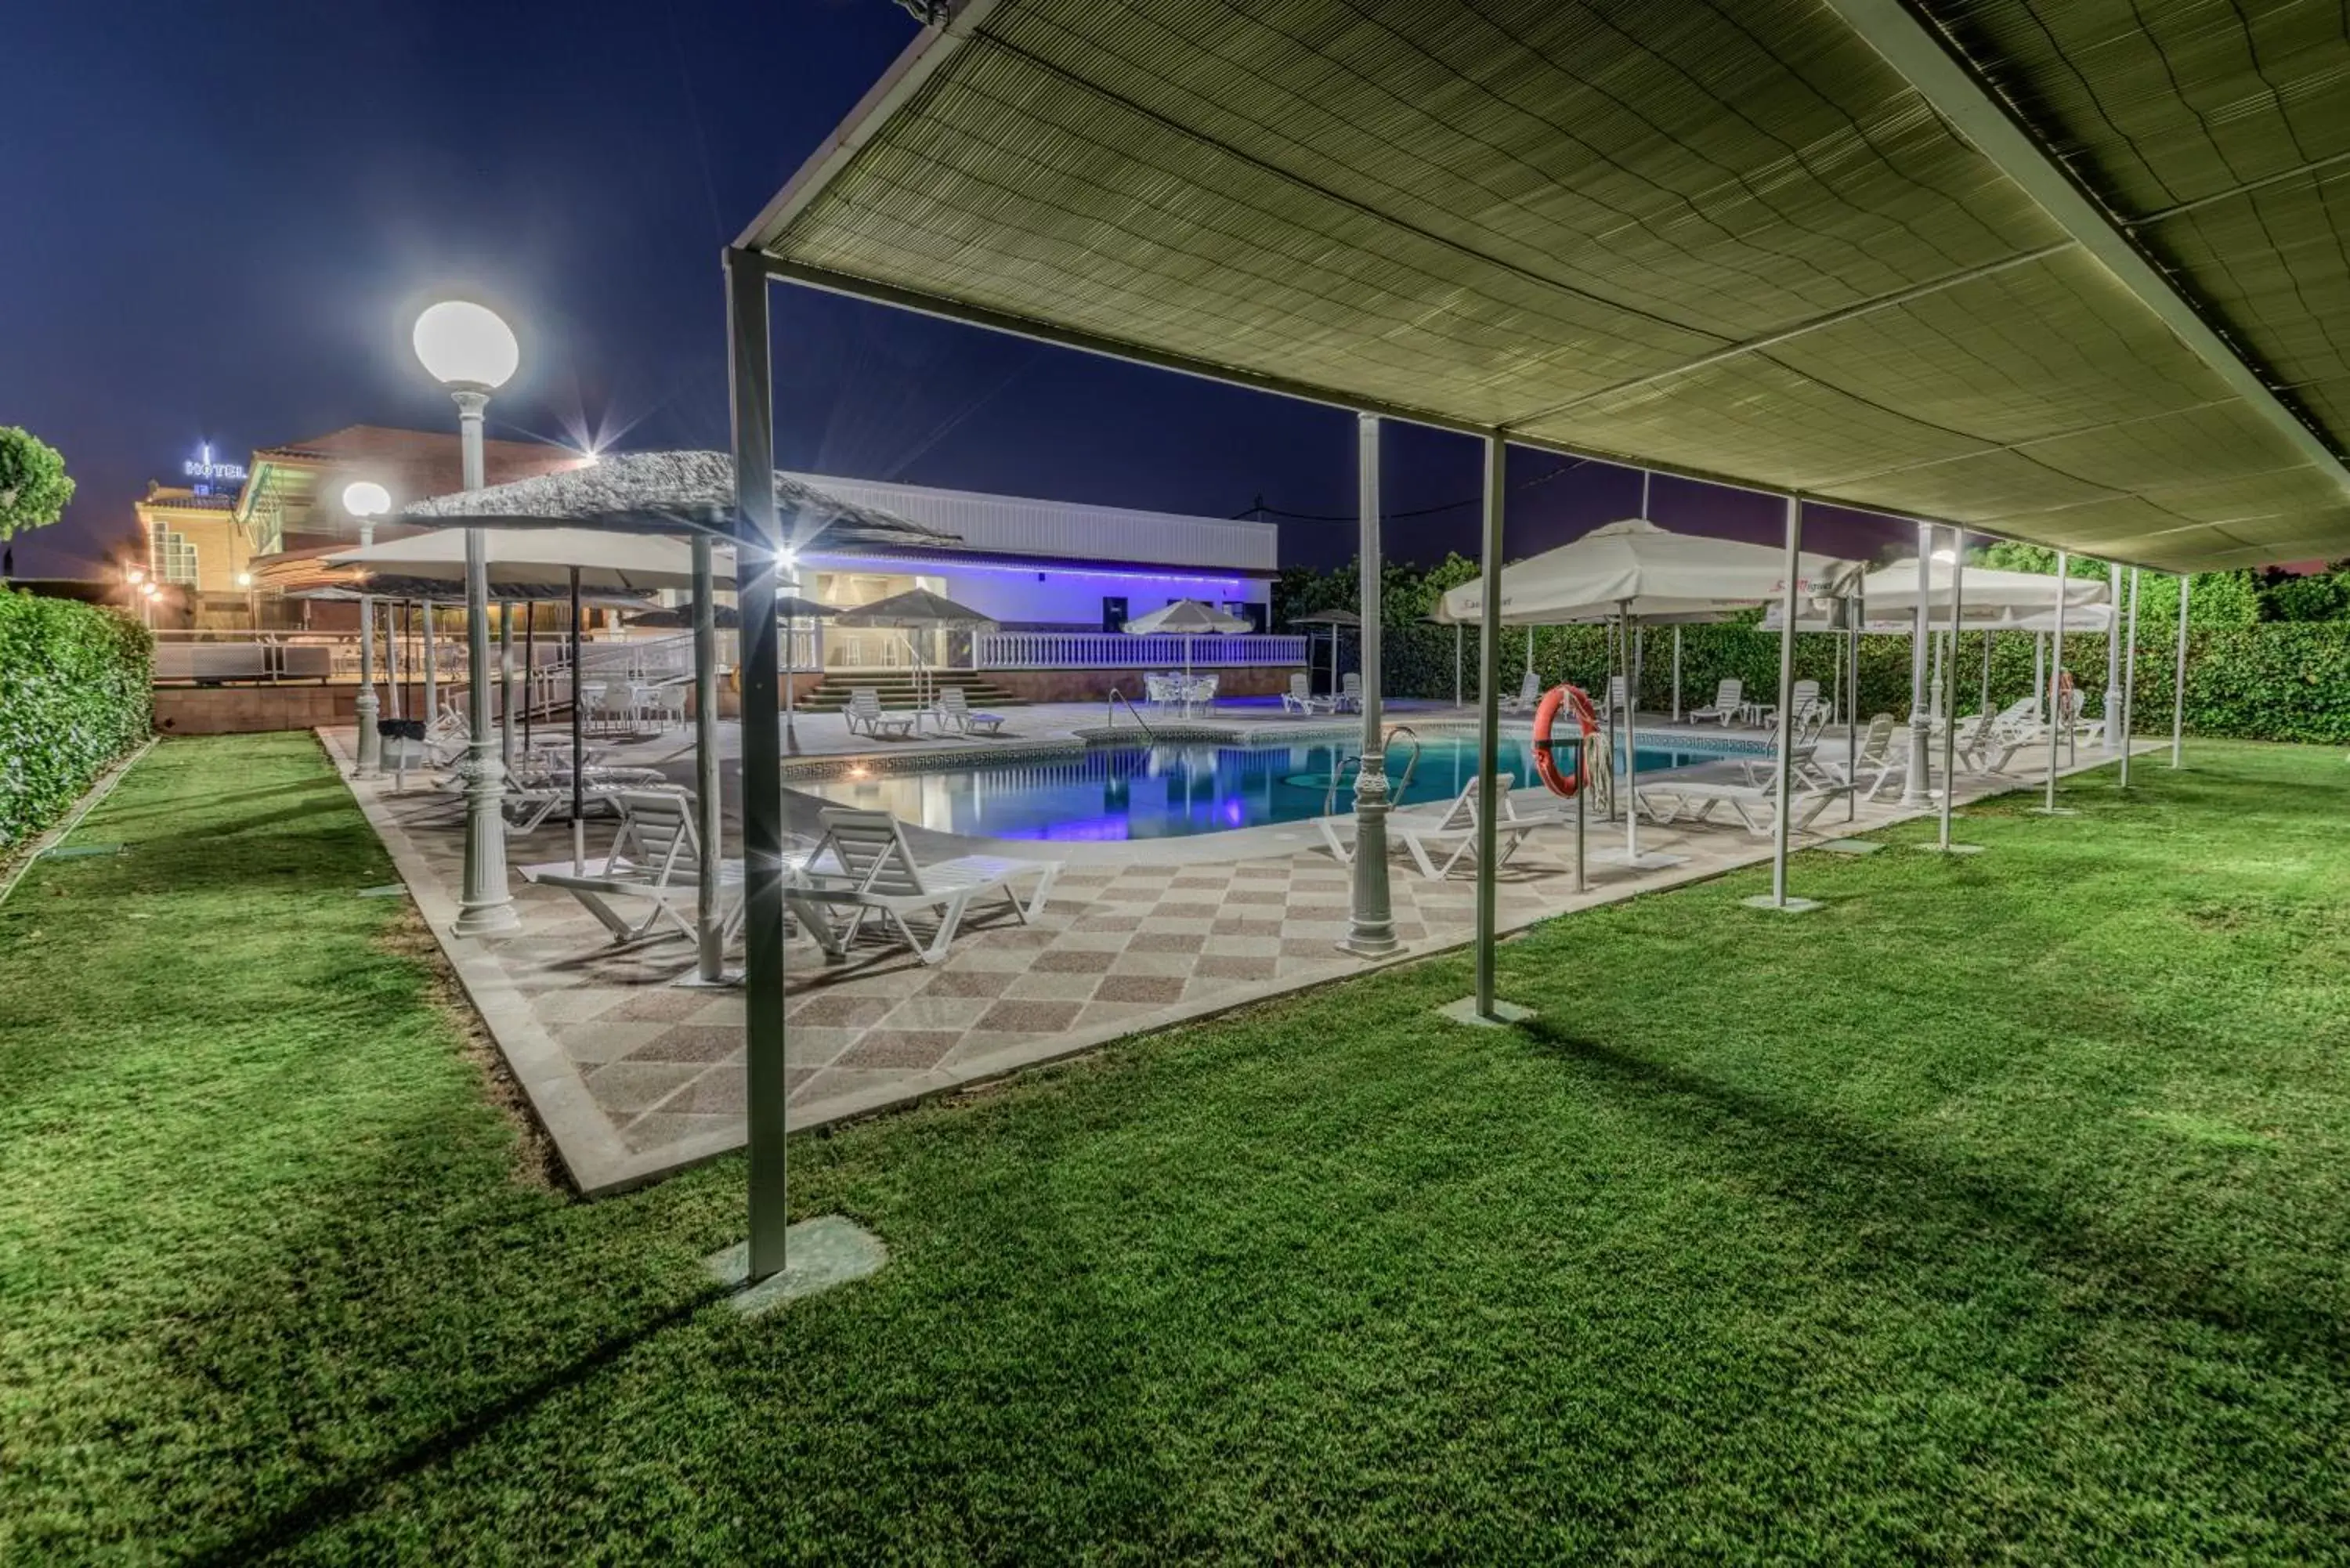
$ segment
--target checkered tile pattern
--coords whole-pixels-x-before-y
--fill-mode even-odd
[[[1317,847],[1250,860],[1152,865],[1139,844],[1133,863],[1069,863],[1035,925],[1022,926],[1003,905],[972,913],[946,961],[925,967],[903,948],[868,940],[847,963],[827,964],[813,940],[796,936],[787,948],[789,1091],[794,1126],[809,1127],[1087,1048],[1126,1034],[1360,971],[1363,962],[1337,950],[1347,931],[1351,872]],[[565,893],[515,881],[522,931],[479,946],[556,1046],[629,1156],[658,1165],[665,1149],[682,1158],[741,1138],[744,1100],[741,992],[676,986],[693,963],[691,944],[677,939],[615,953],[603,929]],[[1678,867],[1636,874],[1603,863],[1621,829],[1594,825],[1588,892],[1573,891],[1571,829],[1538,833],[1504,871],[1498,896],[1502,928],[1768,858],[1768,842],[1723,827],[1642,829],[1642,847],[1687,857]],[[1442,883],[1421,879],[1399,856],[1390,866],[1391,909],[1407,953],[1465,943],[1474,931],[1474,882],[1466,871]],[[462,828],[455,796],[414,791],[371,799],[447,891],[462,880]],[[568,829],[556,824],[509,847],[512,865],[567,858]],[[1860,808],[1862,831],[1897,815],[1889,802]],[[600,824],[589,836],[593,854],[611,831]],[[1838,809],[1820,827],[1846,831]]]

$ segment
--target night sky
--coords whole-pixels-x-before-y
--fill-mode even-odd
[[[914,22],[889,0],[458,5],[440,1],[69,5],[55,0],[12,11],[9,89],[0,96],[0,145],[11,149],[8,220],[0,225],[0,423],[21,423],[63,450],[80,491],[64,523],[16,541],[20,574],[76,574],[133,526],[130,503],[209,440],[221,458],[365,421],[438,429],[454,415],[407,348],[409,321],[440,290],[496,304],[522,337],[524,369],[490,406],[492,435],[644,448],[727,444],[720,253],[915,33]],[[1266,504],[1301,514],[1348,514],[1355,490],[1350,416],[780,286],[775,294],[778,459],[797,470],[1218,515]],[[1638,475],[1544,455],[1516,452],[1509,555],[1526,555],[1638,508]],[[1475,442],[1399,427],[1388,444],[1385,505],[1402,514],[1473,497],[1480,479]],[[1774,540],[1777,503],[1659,480],[1651,506],[1660,523]],[[1477,546],[1473,504],[1391,524],[1389,553],[1420,560]],[[1284,520],[1284,561],[1327,566],[1353,554],[1351,521]],[[1823,516],[1814,547],[1867,556],[1914,533],[1904,526]]]

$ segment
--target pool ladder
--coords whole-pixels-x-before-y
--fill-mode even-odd
[[[1391,753],[1397,737],[1403,736],[1410,742],[1411,751],[1402,775],[1390,787],[1390,800],[1399,799],[1408,789],[1420,758],[1421,743],[1416,733],[1406,725],[1396,725],[1387,731],[1383,739],[1383,753]],[[1326,794],[1324,815],[1334,814],[1337,791],[1344,781],[1348,764],[1354,764],[1359,773],[1361,757],[1357,754],[1342,757],[1333,771]]]
[[[1109,690],[1106,706],[1106,727],[1115,729],[1117,709],[1122,704],[1153,746],[1159,743],[1158,737],[1120,688],[1113,685]]]

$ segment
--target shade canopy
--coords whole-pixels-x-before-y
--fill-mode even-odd
[[[939,0],[928,26],[737,241],[788,280],[1337,405],[1965,525],[2165,569],[2220,569],[2350,554],[2350,339],[2337,234],[2350,42],[2333,6],[1959,0]]]
[[[1959,624],[1962,631],[2043,632],[2055,630],[2055,613],[2053,607],[2035,611],[1986,610],[1979,613],[1971,604],[1965,605]],[[2068,634],[2105,634],[2110,627],[2116,611],[2107,604],[2085,604],[2067,607],[2063,629]],[[1870,615],[1858,628],[1866,634],[1906,637],[1915,634],[1915,615]],[[1842,619],[1831,614],[1801,617],[1795,625],[1798,633],[1839,632],[1850,629]],[[1930,612],[1929,631],[1947,631],[1951,622],[1946,605]],[[1776,632],[1783,619],[1776,607],[1767,610],[1760,625],[1764,631]]]
[[[567,583],[576,566],[581,588],[636,592],[693,587],[691,547],[681,538],[579,528],[533,527],[520,528],[481,528],[492,576]],[[328,555],[324,563],[397,577],[462,581],[465,573],[467,528],[448,527]],[[717,580],[732,581],[733,566],[732,552],[713,551],[713,572]]]
[[[1336,627],[1359,627],[1362,623],[1360,616],[1354,612],[1343,609],[1329,609],[1291,617],[1291,625],[1326,625]]]
[[[1602,619],[1623,614],[1641,620],[1700,618],[1763,603],[1786,592],[1783,550],[1712,537],[1673,533],[1645,520],[1627,519],[1605,525],[1568,544],[1503,567],[1501,576],[1500,618],[1504,625],[1544,625]],[[1859,575],[1857,565],[1806,552],[1798,558],[1803,576],[1798,591],[1808,597],[1829,597]],[[1483,584],[1470,581],[1444,593],[1436,614],[1444,621],[1475,623],[1483,619]]]
[[[2057,602],[2060,587],[2067,607],[2106,603],[2111,596],[2106,579],[1967,566],[1958,582],[1963,615],[2023,613],[2052,609]],[[1869,573],[1857,587],[1870,616],[1915,610],[1919,601],[1917,562],[1914,558]],[[1947,607],[1952,595],[1953,571],[1949,562],[1932,561],[1929,566],[1926,596],[1930,605]]]
[[[608,454],[593,464],[416,502],[401,513],[403,520],[559,527],[567,524],[650,534],[716,532],[732,537],[734,498],[733,461],[726,453],[701,451]],[[775,494],[788,548],[848,549],[952,544],[960,537],[913,522],[884,508],[856,503],[778,472]]]
[[[927,628],[945,629],[991,629],[996,624],[993,618],[971,607],[927,590],[914,589],[835,614],[835,624],[843,628]]]
[[[1230,615],[1198,599],[1178,599],[1159,609],[1122,623],[1124,632],[1136,635],[1168,634],[1201,635],[1238,633],[1251,631],[1253,623],[1245,618]]]

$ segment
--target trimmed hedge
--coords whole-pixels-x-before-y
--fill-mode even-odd
[[[2186,724],[2189,733],[2212,737],[2324,743],[2350,743],[2350,622],[2272,622],[2190,628]],[[1748,625],[1690,626],[1682,629],[1682,691],[1685,705],[1704,701],[1723,677],[1742,678],[1750,693],[1773,693],[1778,679],[1779,639]],[[1454,637],[1450,628],[1414,624],[1383,629],[1387,689],[1397,695],[1450,699],[1453,691]],[[1534,662],[1544,686],[1565,680],[1596,691],[1608,666],[1605,632],[1594,626],[1535,628]],[[2136,727],[2142,735],[2168,732],[2172,710],[2175,648],[2170,622],[2141,620],[2137,668]],[[1909,640],[1870,635],[1860,641],[1861,712],[1907,715],[1909,704]],[[2009,632],[1993,638],[1990,705],[1994,711],[2031,693],[2034,637]],[[2102,712],[2107,654],[2106,636],[2067,636],[2067,663],[2093,713]],[[1672,630],[1659,627],[1646,632],[1641,704],[1653,711],[1670,707]],[[1798,639],[1796,675],[1834,687],[1844,639],[1811,634]],[[1958,711],[1974,711],[1982,684],[1983,634],[1965,633],[1956,659]],[[1527,631],[1504,628],[1501,663],[1504,692],[1515,692],[1525,663]],[[1478,691],[1476,628],[1462,636],[1463,695],[1472,700]],[[1356,649],[1350,638],[1340,659],[1342,669],[1352,663]]]
[[[109,763],[143,740],[151,731],[152,639],[142,627],[108,609],[0,589],[0,851],[28,838],[63,813]]]

